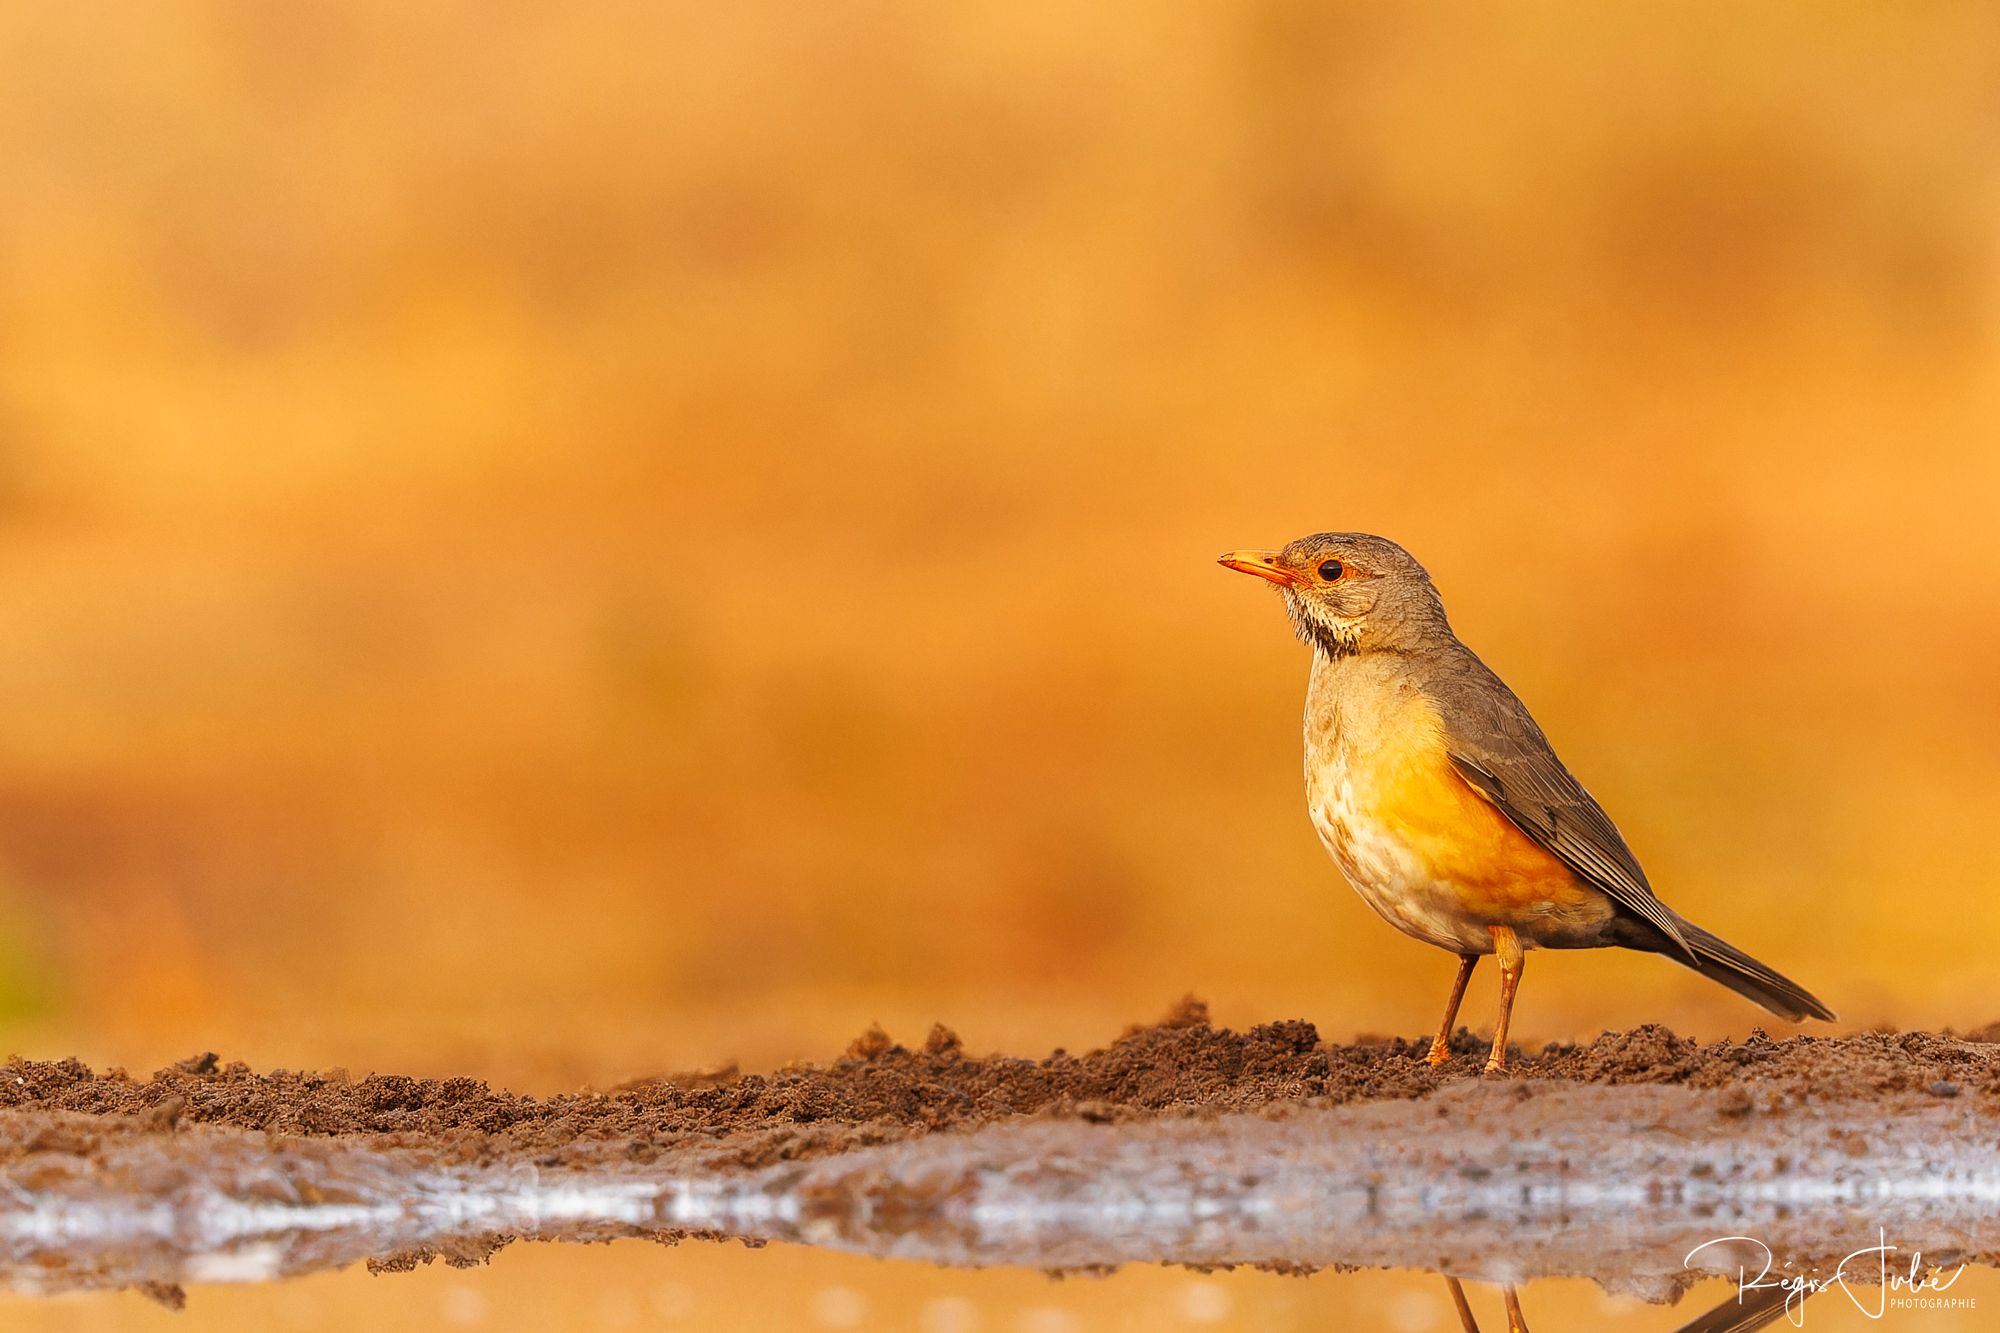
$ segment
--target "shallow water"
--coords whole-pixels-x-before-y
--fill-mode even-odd
[[[0,1170],[0,1279],[29,1292],[158,1284],[260,1282],[373,1260],[393,1265],[429,1253],[476,1262],[501,1239],[586,1240],[675,1233],[801,1244],[861,1254],[970,1267],[1085,1269],[1130,1264],[1409,1267],[1507,1286],[1550,1277],[1581,1277],[1646,1300],[1672,1299],[1704,1274],[1757,1270],[1767,1249],[1782,1274],[1832,1273],[1845,1256],[1881,1242],[1892,1250],[1859,1256],[1847,1270],[1863,1286],[1896,1274],[2000,1253],[2000,1142],[1971,1104],[1948,1100],[1883,1114],[1849,1101],[1761,1116],[1683,1088],[1511,1085],[1454,1088],[1427,1100],[1109,1125],[1071,1119],[1006,1122],[967,1133],[942,1133],[751,1171],[730,1170],[700,1151],[586,1171],[441,1163],[432,1152],[369,1138],[286,1139],[204,1126],[19,1157]]]

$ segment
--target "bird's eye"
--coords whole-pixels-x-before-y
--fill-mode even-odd
[[[1344,574],[1344,567],[1341,561],[1331,559],[1323,562],[1319,565],[1317,571],[1320,578],[1328,582],[1337,581]]]

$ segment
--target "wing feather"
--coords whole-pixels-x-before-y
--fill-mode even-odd
[[[1431,690],[1444,726],[1450,759],[1462,778],[1534,841],[1620,905],[1650,923],[1691,960],[1694,954],[1676,916],[1653,892],[1642,868],[1609,817],[1560,761],[1543,733],[1513,692],[1470,651],[1461,649],[1464,659],[1435,674]]]

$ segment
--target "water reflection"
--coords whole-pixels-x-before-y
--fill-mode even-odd
[[[168,1134],[84,1134],[101,1119],[79,1116],[74,1138],[51,1132],[0,1164],[0,1278],[26,1291],[260,1281],[364,1262],[392,1268],[431,1256],[472,1264],[509,1239],[599,1240],[623,1236],[696,1236],[782,1242],[955,1266],[1088,1270],[1142,1262],[1296,1270],[1336,1266],[1427,1269],[1443,1275],[1465,1328],[1476,1328],[1462,1282],[1498,1285],[1510,1328],[1528,1325],[1516,1287],[1537,1277],[1578,1276],[1654,1302],[1677,1297],[1702,1275],[1755,1273],[1765,1251],[1781,1276],[1832,1271],[1850,1252],[1864,1251],[1855,1279],[1988,1259],[1999,1247],[2000,1147],[1975,1112],[1951,1100],[1882,1115],[1875,1105],[1832,1103],[1761,1120],[1676,1088],[1521,1087],[1521,1094],[1448,1090],[1424,1102],[1271,1110],[1110,1126],[1073,1118],[1012,1121],[747,1170],[724,1166],[720,1149],[689,1149],[582,1170],[453,1161],[391,1138],[283,1139],[196,1124]],[[1783,1291],[1764,1290],[1686,1326],[1709,1330],[1756,1328],[1783,1313]],[[1518,1100],[1542,1100],[1530,1134]],[[1865,1254],[1879,1234],[1893,1253]]]
[[[1798,1309],[1809,1296],[1794,1295],[1780,1288],[1736,1293],[1679,1328],[1675,1333],[1748,1333],[1766,1327]],[[1482,1333],[1461,1281],[1447,1274],[1443,1279],[1463,1333]],[[1504,1283],[1501,1289],[1506,1333],[1530,1333],[1518,1287]]]

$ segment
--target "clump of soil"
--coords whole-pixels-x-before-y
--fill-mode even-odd
[[[51,1147],[50,1138],[77,1135],[71,1112],[103,1117],[104,1134],[165,1134],[187,1124],[236,1127],[283,1137],[376,1136],[384,1146],[420,1148],[444,1162],[530,1162],[543,1167],[584,1166],[614,1158],[641,1163],[667,1151],[699,1145],[716,1165],[747,1168],[823,1155],[941,1130],[968,1129],[1019,1116],[1066,1117],[1113,1122],[1251,1111],[1280,1104],[1330,1105],[1423,1097],[1449,1083],[1478,1078],[1485,1044],[1461,1030],[1450,1062],[1435,1070],[1422,1061],[1428,1044],[1394,1038],[1328,1045],[1307,1021],[1279,1021],[1237,1032],[1213,1026],[1201,1002],[1189,998],[1158,1024],[1133,1028],[1102,1049],[1079,1055],[1058,1051],[1043,1059],[967,1055],[956,1035],[939,1026],[918,1046],[906,1046],[871,1028],[832,1063],[767,1073],[661,1077],[606,1090],[538,1098],[513,1095],[472,1079],[253,1070],[206,1053],[137,1079],[117,1070],[97,1074],[79,1062],[11,1060],[0,1070],[0,1161]],[[1699,1043],[1653,1025],[1517,1055],[1507,1078],[1598,1084],[1672,1084],[1730,1091],[1742,1109],[1830,1098],[1893,1101],[2000,1097],[2000,1024],[1962,1038],[1946,1033],[1874,1033]]]

